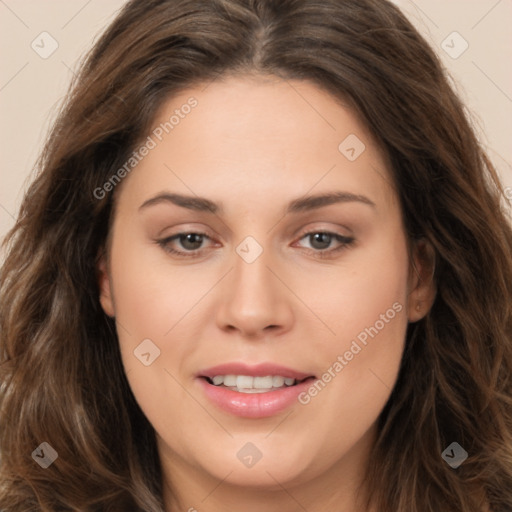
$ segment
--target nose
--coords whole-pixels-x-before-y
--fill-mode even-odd
[[[266,250],[255,261],[248,263],[235,254],[234,269],[229,273],[223,284],[223,289],[221,293],[220,306],[217,311],[217,326],[223,330],[236,332],[244,337],[255,339],[260,339],[272,335],[282,334],[291,328],[294,316],[291,302],[291,293],[282,282],[278,266],[270,260]]]

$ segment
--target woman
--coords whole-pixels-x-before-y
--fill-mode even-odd
[[[433,52],[396,7],[386,1],[230,0],[130,1],[96,45],[83,66],[40,159],[40,173],[26,196],[16,225],[8,238],[8,253],[1,275],[0,507],[10,512],[31,510],[268,511],[509,511],[512,507],[512,421],[510,372],[512,368],[512,232],[505,215],[503,190]]]

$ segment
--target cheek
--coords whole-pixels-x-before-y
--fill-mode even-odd
[[[333,436],[345,436],[355,442],[358,436],[374,423],[389,397],[396,380],[403,352],[407,325],[406,305],[407,293],[408,260],[405,240],[400,235],[394,238],[388,236],[365,253],[361,251],[356,264],[352,265],[350,274],[340,276],[338,281],[333,277],[329,293],[323,297],[324,311],[329,317],[336,336],[316,346],[321,369],[318,380],[301,399],[303,406],[312,408],[312,412],[308,417],[317,422],[321,419],[325,425],[330,424]]]
[[[156,250],[147,243],[130,239],[130,234],[123,237],[120,232],[112,247],[112,276],[117,330],[122,360],[130,387],[139,405],[148,419],[161,431],[173,432],[178,424],[170,421],[172,415],[162,414],[168,403],[189,404],[190,400],[182,387],[176,383],[181,378],[178,372],[179,364],[174,362],[186,360],[191,349],[191,343],[177,343],[176,334],[191,317],[190,311],[207,286],[191,273],[186,273],[178,266],[167,265],[161,260],[155,261]]]
[[[154,247],[151,241],[130,240],[130,235],[123,236],[121,232],[112,248],[112,277],[114,285],[113,291],[115,302],[116,318],[121,325],[121,332],[129,332],[133,342],[147,338],[163,340],[169,332],[194,306],[211,285],[204,278],[204,273],[186,271],[181,265],[172,264],[166,260],[164,251]]]
[[[137,240],[126,230],[120,229],[114,238],[111,253],[112,282],[117,330],[123,364],[131,387],[140,404],[144,410],[158,410],[162,405],[157,401],[162,385],[162,376],[165,369],[174,372],[168,361],[181,359],[186,356],[180,352],[186,349],[186,344],[167,343],[174,333],[173,329],[190,309],[190,304],[197,300],[187,279],[178,267],[164,266],[161,259],[155,262],[155,251],[150,242]]]
[[[299,399],[304,408],[311,408],[304,416],[304,428],[318,430],[319,425],[323,425],[325,436],[329,441],[322,446],[327,460],[334,460],[342,452],[355,445],[374,425],[389,398],[397,378],[403,351],[407,321],[404,309],[395,301],[395,309],[385,309],[389,304],[383,301],[384,308],[375,307],[377,321],[361,322],[357,326],[351,321],[352,336],[348,335],[327,353],[324,353],[326,363],[317,381]],[[385,320],[379,318],[382,311]]]
[[[376,339],[384,340],[379,347],[384,344],[401,347],[407,319],[405,315],[408,289],[408,257],[406,241],[398,229],[395,234],[388,233],[379,237],[367,248],[353,253],[339,269],[334,269],[322,280],[326,284],[317,289],[317,307],[329,320],[333,330],[336,334],[332,341],[337,351],[349,349],[351,342],[359,336],[359,340],[364,344],[365,340]],[[309,290],[315,289],[310,282]]]

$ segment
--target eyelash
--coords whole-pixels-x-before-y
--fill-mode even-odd
[[[327,231],[317,230],[319,231],[311,231],[303,234],[299,240],[317,234],[330,235],[342,245],[334,249],[318,250],[305,248],[309,253],[313,253],[316,257],[323,258],[327,258],[333,255],[333,253],[337,253],[353,245],[356,240],[352,237],[348,237]],[[198,249],[194,251],[179,251],[170,247],[169,244],[175,240],[190,234],[202,236],[204,238],[211,239],[206,233],[191,231],[189,232],[181,232],[164,239],[158,240],[155,242],[167,252],[176,256],[191,259],[201,257],[205,249]]]

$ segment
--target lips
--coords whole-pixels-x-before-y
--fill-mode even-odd
[[[263,363],[256,365],[250,365],[235,362],[220,365],[200,371],[197,376],[200,385],[207,398],[217,407],[230,414],[247,418],[262,418],[275,415],[296,403],[298,395],[308,387],[315,378],[313,375],[271,363]],[[271,382],[276,386],[269,389],[265,389]]]

